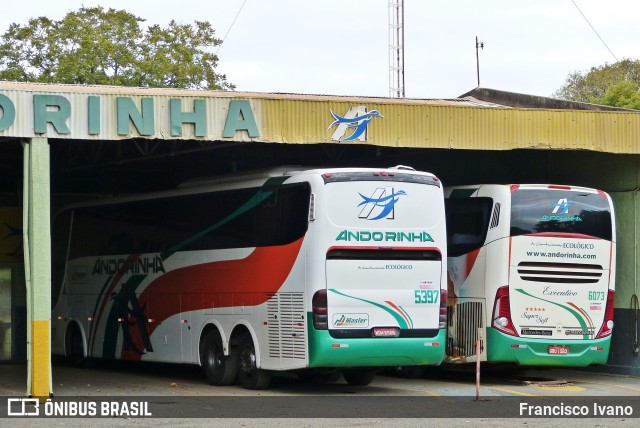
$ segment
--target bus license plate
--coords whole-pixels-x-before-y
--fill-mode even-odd
[[[374,337],[398,337],[399,335],[399,330],[396,328],[374,328],[373,331]]]
[[[559,355],[564,355],[569,354],[569,347],[567,346],[549,345],[548,350],[548,354]]]

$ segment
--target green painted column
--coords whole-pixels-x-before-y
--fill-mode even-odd
[[[27,292],[27,348],[28,368],[27,395],[40,398],[49,397],[52,393],[50,330],[51,296],[51,273],[50,200],[50,152],[47,138],[34,138],[24,144],[24,163],[23,178],[24,182],[23,209],[24,251],[25,273]]]

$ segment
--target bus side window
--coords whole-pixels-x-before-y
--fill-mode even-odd
[[[306,233],[308,224],[307,220],[310,190],[308,183],[297,183],[293,184],[280,186],[259,208],[256,217],[256,223],[255,246],[263,246],[284,245],[293,242],[301,237]]]
[[[493,202],[492,198],[484,197],[477,197],[475,198],[454,198],[445,200],[448,248],[448,257],[456,257],[470,252],[479,248],[484,244],[491,217],[491,211],[493,207]]]

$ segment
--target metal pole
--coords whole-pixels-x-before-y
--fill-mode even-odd
[[[479,56],[478,49],[479,47],[478,38],[476,35],[476,55],[477,73],[477,87],[480,87],[480,81],[479,62]]]
[[[479,337],[478,339],[475,343],[476,347],[476,401],[480,400],[479,399],[480,391],[480,365],[481,345],[481,341]]]
[[[404,67],[405,53],[404,40],[405,42],[404,33],[404,20],[405,16],[404,11],[404,0],[401,0],[400,3],[402,20],[401,23],[401,38],[402,60],[402,75],[401,79],[402,89],[402,98],[405,98],[405,78]]]
[[[401,3],[398,3],[398,7],[396,9],[396,23],[398,24],[396,27],[396,40],[397,44],[396,57],[396,63],[398,66],[396,70],[396,81],[400,87],[401,83],[401,69],[400,56],[401,42],[400,33],[401,35],[400,29],[401,25],[400,20],[400,11]],[[397,95],[399,98],[402,94],[402,90],[399,86],[397,89]]]

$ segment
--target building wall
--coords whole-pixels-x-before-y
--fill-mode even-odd
[[[576,184],[599,188],[608,192],[612,197],[616,214],[617,236],[617,265],[614,322],[615,323],[611,349],[607,369],[615,372],[640,374],[640,356],[637,351],[638,329],[638,308],[633,303],[639,294],[638,283],[638,274],[640,270],[640,252],[638,246],[640,238],[640,197],[638,193],[640,180],[640,156],[636,155],[621,156],[604,153],[578,152],[566,153],[560,152],[550,156],[549,167],[551,180],[559,183]]]

